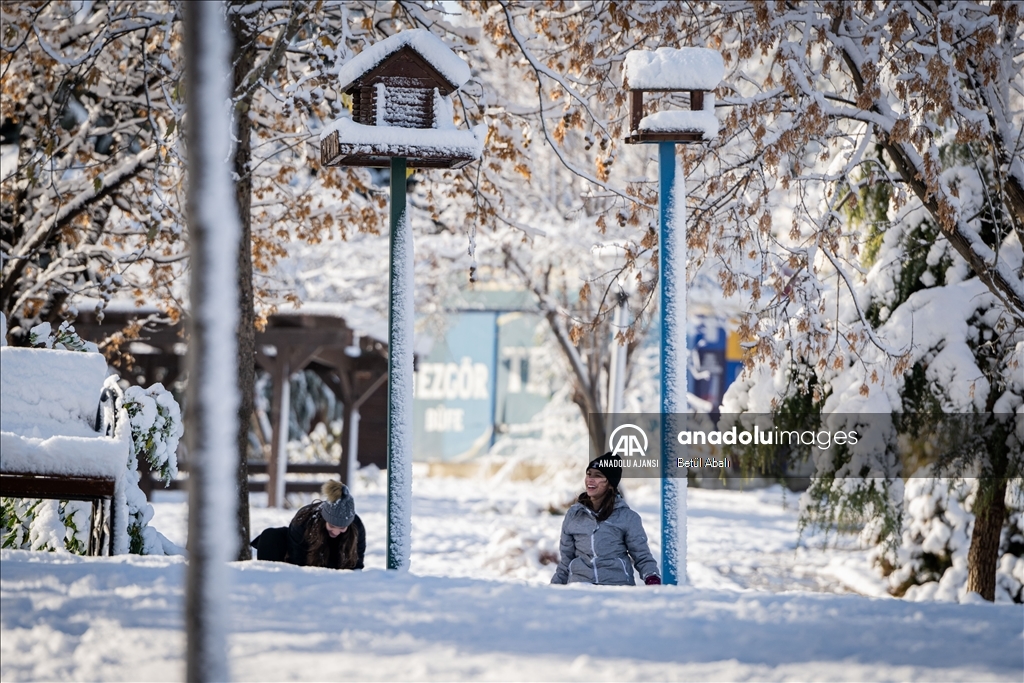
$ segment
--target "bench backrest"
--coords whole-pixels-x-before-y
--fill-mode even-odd
[[[42,476],[117,479],[124,473],[130,456],[130,433],[113,434],[104,422],[102,402],[107,366],[102,354],[40,349],[1,347],[0,355],[0,472]]]
[[[103,354],[44,349],[9,347],[0,347],[0,430],[35,438],[47,438],[53,436],[96,436],[97,414],[104,382],[108,372]]]

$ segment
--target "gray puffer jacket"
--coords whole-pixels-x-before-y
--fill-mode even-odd
[[[659,575],[657,563],[652,556],[640,517],[618,496],[612,514],[604,521],[598,523],[595,511],[578,502],[569,509],[562,524],[560,546],[560,562],[550,583],[557,584],[584,582],[603,585],[635,585],[631,561],[643,581],[652,575]]]

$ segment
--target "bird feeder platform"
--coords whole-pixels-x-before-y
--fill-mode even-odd
[[[724,63],[719,52],[703,48],[660,48],[655,51],[632,51],[626,57],[623,68],[623,81],[630,94],[629,125],[630,134],[624,139],[627,144],[659,143],[663,142],[696,143],[709,141],[717,135],[719,124],[714,112],[714,96],[712,92],[724,75]],[[644,115],[644,92],[689,92],[690,110],[661,111]]]

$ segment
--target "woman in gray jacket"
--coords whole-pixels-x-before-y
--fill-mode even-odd
[[[582,582],[603,585],[634,585],[633,565],[647,585],[661,584],[658,567],[649,549],[647,538],[638,514],[630,509],[617,490],[623,472],[610,453],[591,462],[587,468],[585,482],[586,490],[567,512],[561,528],[560,560],[551,584]]]

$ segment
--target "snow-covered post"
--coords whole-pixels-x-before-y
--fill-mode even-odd
[[[359,407],[355,407],[349,410],[348,423],[348,446],[346,450],[347,458],[345,481],[351,486],[358,470],[358,447],[359,433],[360,411]]]
[[[183,3],[186,65],[188,175],[188,225],[191,250],[189,372],[186,424],[190,467],[187,590],[185,613],[187,637],[187,681],[225,681],[229,679],[227,646],[228,562],[236,556],[234,523],[237,404],[237,254],[240,230],[230,166],[232,154],[230,40],[221,2]]]
[[[661,433],[662,497],[661,511],[662,525],[662,567],[664,584],[686,584],[686,510],[687,480],[684,472],[674,477],[669,455],[674,450],[673,437],[679,430],[677,416],[687,411],[686,280],[686,240],[685,175],[676,165],[675,142],[661,142],[659,146],[659,307],[661,314],[661,353],[660,357],[662,426]]]
[[[286,500],[286,484],[288,457],[287,452],[291,413],[290,402],[290,385],[291,369],[288,354],[279,346],[274,362],[272,375],[273,387],[273,406],[272,411],[276,409],[276,423],[273,428],[268,487],[268,507],[284,508]]]
[[[620,290],[613,320],[611,336],[612,354],[609,370],[607,412],[612,415],[622,412],[626,374],[626,363],[627,349],[625,345],[619,344],[616,338],[617,333],[627,326],[627,311],[628,295]],[[610,424],[607,429],[613,429]]]
[[[425,29],[406,30],[370,46],[340,67],[335,89],[352,97],[352,110],[326,127],[320,134],[322,165],[327,166],[356,166],[391,167],[388,395],[388,452],[387,569],[407,569],[409,565],[411,517],[413,397],[414,287],[413,239],[406,204],[406,168],[459,168],[481,157],[486,130],[483,124],[472,130],[460,130],[454,126],[451,95],[471,77],[469,66],[439,39]],[[402,82],[400,96],[390,97],[388,88]]]
[[[655,143],[659,145],[659,306],[661,314],[661,381],[662,567],[663,583],[673,585],[686,583],[686,471],[673,467],[671,458],[680,415],[687,413],[687,356],[685,175],[677,166],[675,147],[677,143],[697,143],[709,140],[717,134],[718,123],[714,113],[714,96],[708,92],[718,86],[724,72],[724,63],[718,51],[702,48],[660,48],[655,51],[631,51],[623,63],[624,86],[630,90],[630,134],[625,141],[630,144]],[[666,92],[690,91],[690,111],[659,111],[644,117],[643,96],[644,91]]]
[[[393,157],[391,161],[390,251],[389,314],[387,462],[388,480],[387,534],[387,569],[408,569],[411,519],[413,394],[414,284],[413,241],[406,203],[406,157]]]

